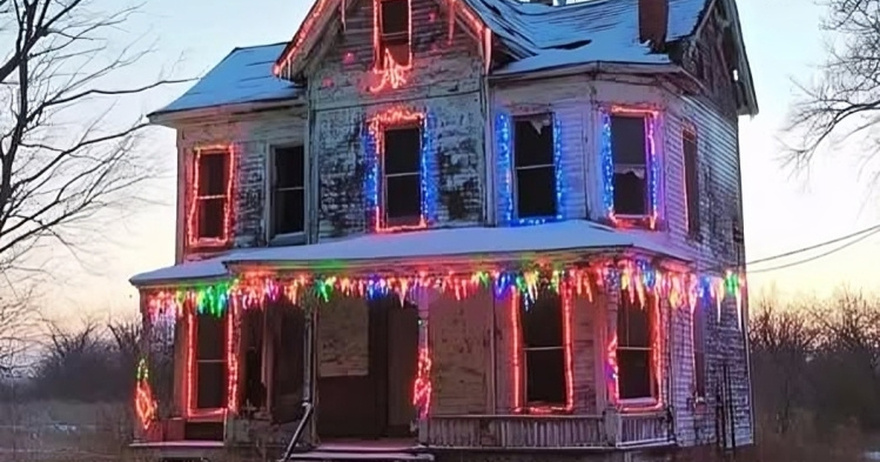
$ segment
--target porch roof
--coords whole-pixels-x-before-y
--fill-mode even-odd
[[[230,275],[229,266],[258,266],[278,268],[297,268],[324,271],[333,268],[368,265],[372,263],[407,260],[445,260],[469,258],[479,261],[501,256],[514,256],[536,252],[557,252],[606,249],[613,250],[635,249],[684,261],[691,260],[687,255],[661,243],[661,236],[633,230],[619,230],[584,220],[571,220],[562,222],[516,227],[484,227],[450,228],[387,234],[372,234],[309,245],[236,250],[220,256],[196,262],[189,262],[136,275],[129,280],[134,286],[153,286],[191,280],[222,278]]]

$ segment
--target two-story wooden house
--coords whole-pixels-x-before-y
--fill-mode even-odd
[[[738,118],[758,111],[734,0],[591,0],[566,6],[519,3],[513,0],[317,0],[289,43],[236,49],[179,99],[150,116],[153,122],[176,129],[178,154],[177,248],[175,265],[132,277],[140,292],[146,334],[137,390],[138,448],[156,457],[277,457],[293,436],[292,459],[341,460],[354,457],[382,459],[505,460],[533,452],[607,459],[702,445],[741,446],[753,443],[753,422],[748,357]],[[173,338],[169,399],[157,403],[155,391],[163,339]]]

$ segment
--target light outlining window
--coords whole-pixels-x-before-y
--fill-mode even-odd
[[[413,36],[412,11],[412,0],[405,0],[407,4],[407,38],[408,56],[405,63],[401,63],[396,60],[389,47],[383,45],[383,24],[381,11],[383,2],[389,0],[373,0],[373,38],[374,60],[373,73],[379,82],[369,87],[369,92],[376,93],[389,88],[394,89],[402,88],[408,81],[407,73],[413,68],[412,40]]]
[[[192,180],[189,186],[189,209],[187,217],[187,243],[190,248],[207,247],[224,247],[230,242],[232,235],[233,195],[235,163],[233,144],[222,145],[205,146],[196,148],[192,166],[193,172]],[[208,193],[201,190],[201,176],[205,173],[200,171],[203,156],[225,156],[226,169],[225,176],[225,186],[223,195],[207,195]],[[205,207],[208,201],[223,200],[221,229],[218,237],[201,237],[203,223],[200,219],[201,207]]]
[[[363,143],[367,167],[365,178],[365,195],[366,207],[369,212],[369,227],[377,232],[389,232],[425,228],[436,221],[436,209],[438,197],[437,186],[433,173],[436,168],[435,135],[435,117],[429,112],[422,112],[401,108],[394,108],[378,114],[367,120]],[[409,226],[386,226],[383,209],[381,185],[382,181],[382,160],[385,156],[384,131],[390,128],[408,124],[418,124],[421,128],[421,143],[420,162],[421,216],[418,224]]]
[[[187,325],[185,389],[185,408],[187,417],[201,417],[210,418],[223,416],[228,412],[236,412],[238,408],[238,383],[237,334],[239,327],[235,321],[235,297],[230,297],[229,307],[222,313],[217,316],[227,316],[226,329],[226,339],[224,349],[226,368],[226,382],[227,393],[225,406],[213,409],[198,409],[196,405],[196,397],[195,390],[198,378],[196,373],[197,351],[197,323],[200,316],[212,316],[212,314],[197,314],[198,308],[188,309],[184,308]]]
[[[556,215],[552,217],[530,218],[521,219],[517,217],[513,174],[514,166],[513,155],[512,116],[502,111],[496,115],[495,128],[495,142],[498,165],[501,173],[499,186],[500,202],[503,209],[502,222],[509,226],[523,226],[534,225],[557,221],[564,219],[565,193],[565,187],[564,172],[561,164],[562,156],[561,129],[559,118],[552,114],[553,140],[553,154],[555,175]]]
[[[600,108],[600,115],[602,126],[602,141],[601,158],[603,177],[603,203],[608,219],[617,226],[629,226],[637,224],[644,218],[648,227],[652,229],[656,229],[659,213],[659,183],[660,179],[656,137],[658,132],[656,125],[659,118],[659,111],[645,108],[619,106],[615,105],[609,108]],[[646,158],[648,166],[648,187],[647,196],[649,212],[646,217],[619,216],[614,209],[614,180],[615,170],[611,118],[616,115],[638,117],[644,118],[645,124],[645,136]]]
[[[575,291],[575,287],[583,288],[584,284],[573,279],[574,283],[562,280],[562,276],[554,271],[552,282],[561,297],[562,308],[561,312],[562,318],[563,355],[565,390],[565,403],[563,407],[553,406],[528,406],[523,392],[525,383],[523,363],[525,359],[521,313],[522,297],[527,297],[526,303],[533,302],[536,295],[539,276],[536,272],[528,277],[529,283],[533,288],[522,294],[516,290],[510,290],[510,314],[512,338],[511,343],[513,354],[511,360],[513,374],[514,412],[524,412],[532,414],[544,414],[558,412],[571,412],[574,408],[574,387],[572,327],[572,308]],[[588,288],[586,292],[591,297],[590,293]],[[579,289],[580,294],[585,293]]]

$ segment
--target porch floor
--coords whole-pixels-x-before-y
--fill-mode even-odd
[[[322,441],[318,446],[310,450],[293,454],[289,460],[315,461],[320,460],[354,460],[399,461],[434,461],[433,455],[422,452],[422,448],[412,439],[379,439],[373,440],[351,439],[331,439]]]

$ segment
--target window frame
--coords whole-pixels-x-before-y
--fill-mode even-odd
[[[616,386],[618,403],[635,409],[656,406],[661,402],[662,392],[657,368],[658,356],[663,353],[658,350],[658,325],[660,312],[658,308],[659,300],[655,300],[656,295],[645,291],[644,300],[640,300],[638,294],[631,295],[628,289],[619,290],[618,304],[618,318],[615,336],[615,352],[617,372],[617,382]],[[620,378],[622,374],[623,364],[620,353],[622,351],[648,351],[648,369],[650,396],[623,398],[621,394]],[[630,340],[622,338],[619,314],[627,303],[624,299],[633,300],[627,304],[634,309],[639,309],[646,312],[647,319],[648,347],[630,346],[623,344]]]
[[[683,188],[685,196],[685,211],[686,219],[685,221],[687,236],[690,239],[698,242],[702,240],[702,216],[700,208],[700,189],[701,185],[700,172],[699,136],[695,126],[690,123],[685,123],[681,133],[682,169]],[[691,191],[691,183],[689,179],[688,157],[685,147],[687,142],[692,142],[694,147],[693,172],[694,178],[694,182],[693,186],[695,190]]]
[[[389,67],[386,61],[386,51],[385,40],[398,38],[398,34],[402,36],[405,33],[399,33],[385,34],[383,21],[382,6],[385,1],[393,1],[391,0],[373,0],[373,8],[374,22],[373,26],[374,36],[374,69],[380,71],[388,69]],[[406,63],[399,63],[395,60],[396,66],[406,69],[412,67],[413,55],[413,41],[412,0],[401,0],[406,2],[407,8],[407,20],[406,41],[408,52],[408,58]]]
[[[625,214],[617,212],[616,202],[615,204],[615,217],[626,219],[639,219],[650,216],[653,205],[652,200],[650,187],[651,183],[651,159],[649,133],[649,125],[652,121],[651,116],[649,112],[627,111],[613,111],[610,116],[611,124],[611,135],[613,140],[613,122],[614,118],[621,118],[640,119],[643,123],[643,135],[645,138],[645,151],[643,154],[644,164],[619,164],[614,160],[615,154],[615,149],[613,141],[611,145],[612,171],[612,183],[614,180],[614,176],[628,171],[635,170],[644,176],[644,196],[645,212],[638,214]],[[615,190],[618,185],[614,184]]]
[[[266,236],[267,242],[271,245],[289,245],[304,244],[308,242],[309,221],[311,194],[310,187],[311,181],[309,153],[307,143],[294,141],[269,146],[266,176],[266,195],[267,199],[265,210]],[[275,234],[275,198],[277,178],[275,174],[276,157],[279,150],[292,148],[303,147],[303,230],[299,232]]]
[[[192,156],[189,194],[189,208],[186,227],[187,243],[189,248],[195,248],[226,247],[231,240],[234,203],[233,205],[234,195],[235,156],[232,144],[196,147]],[[226,186],[224,195],[201,195],[200,178],[202,156],[214,156],[216,155],[226,156]],[[221,227],[222,233],[221,237],[201,237],[200,211],[202,202],[223,198],[223,213]]]
[[[515,223],[543,222],[561,219],[561,211],[562,205],[559,199],[561,185],[559,183],[559,168],[557,156],[557,144],[559,143],[557,129],[558,122],[556,113],[552,111],[517,113],[510,115],[510,138],[509,142],[511,178],[510,199],[514,212],[512,218]],[[518,174],[520,170],[534,170],[551,167],[553,174],[553,188],[552,195],[555,205],[555,210],[553,214],[545,216],[534,216],[522,217],[520,213]],[[526,119],[532,119],[544,116],[549,117],[550,122],[548,127],[551,132],[551,143],[550,147],[551,163],[521,167],[517,167],[516,131],[517,122]]]
[[[381,225],[380,230],[398,229],[402,230],[409,229],[420,229],[426,226],[425,194],[424,185],[426,179],[422,177],[425,173],[423,166],[425,128],[421,117],[419,121],[398,123],[381,127],[381,148],[378,154],[380,181],[379,185],[380,191],[380,214],[379,218]],[[413,129],[418,131],[419,146],[417,152],[419,169],[416,173],[398,173],[392,174],[391,178],[418,175],[420,197],[418,221],[413,222],[406,221],[404,216],[391,220],[388,215],[388,181],[389,175],[386,168],[387,151],[386,134],[390,131]]]
[[[230,309],[223,313],[221,330],[223,334],[223,360],[214,359],[200,360],[198,348],[198,332],[200,328],[200,318],[206,316],[214,316],[210,314],[197,314],[195,306],[191,304],[188,308],[187,319],[187,371],[184,375],[184,386],[187,401],[185,405],[187,419],[192,420],[204,419],[212,421],[223,417],[234,402],[230,392],[237,392],[236,388],[231,385],[239,379],[230,372],[230,362],[237,361],[231,354],[230,347],[235,343],[234,334],[235,324],[231,318]],[[217,384],[225,388],[225,402],[221,407],[211,408],[198,408],[199,396],[199,372],[201,363],[223,364],[225,383]]]

